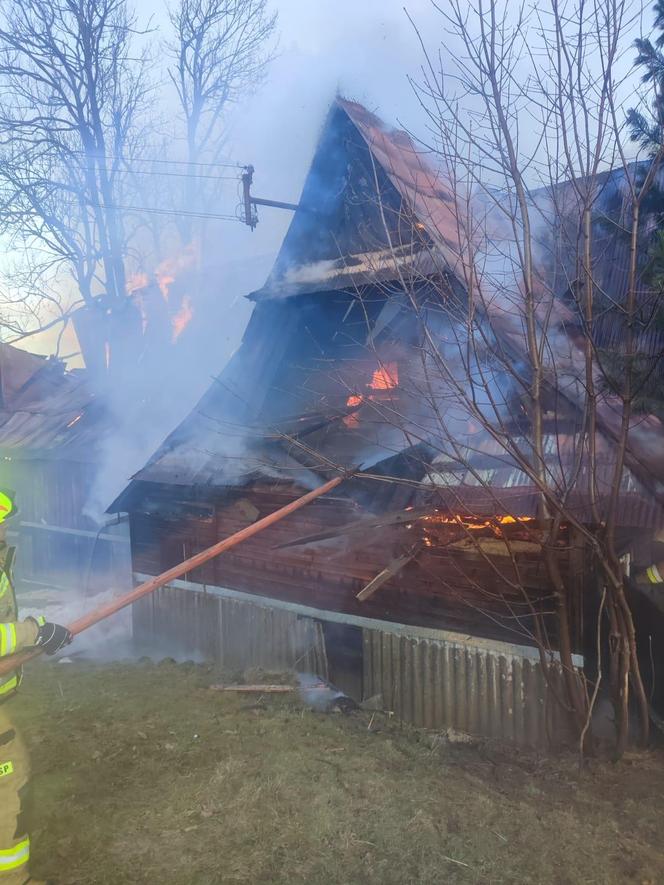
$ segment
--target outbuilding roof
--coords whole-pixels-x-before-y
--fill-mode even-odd
[[[39,356],[7,344],[0,342],[0,450],[5,456],[18,459],[41,458],[88,461],[96,460],[101,435],[106,424],[105,412],[93,395],[83,370],[67,371],[60,361]]]

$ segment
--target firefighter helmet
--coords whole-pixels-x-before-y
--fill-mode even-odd
[[[14,498],[15,493],[11,490],[5,489],[0,489],[0,524],[13,515],[18,511]]]

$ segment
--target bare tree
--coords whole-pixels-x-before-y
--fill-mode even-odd
[[[206,210],[218,193],[212,181],[214,171],[199,164],[220,164],[227,135],[225,124],[228,107],[259,84],[272,57],[269,45],[276,27],[277,13],[269,13],[267,0],[182,0],[169,13],[174,35],[166,46],[171,62],[169,73],[177,94],[185,135],[188,174],[184,186],[184,207],[201,212]],[[191,242],[193,233],[192,217],[183,217],[177,221],[180,234],[185,243]]]
[[[630,688],[637,701],[643,738],[648,735],[648,709],[637,657],[635,631],[625,591],[619,538],[620,505],[635,429],[634,403],[640,392],[634,367],[638,352],[638,329],[644,318],[643,249],[649,222],[643,205],[659,173],[664,150],[658,149],[644,164],[633,161],[616,67],[619,54],[633,37],[634,9],[625,0],[593,0],[589,3],[552,1],[528,14],[496,0],[435,4],[450,38],[440,51],[431,52],[420,34],[425,61],[417,92],[430,121],[430,145],[438,156],[454,197],[453,216],[457,242],[452,266],[465,291],[464,301],[440,297],[455,332],[443,347],[426,320],[422,321],[431,381],[427,395],[436,408],[448,462],[473,471],[467,447],[454,442],[459,433],[437,401],[441,379],[470,423],[483,432],[538,490],[536,529],[552,592],[567,700],[580,734],[587,734],[590,709],[587,690],[573,666],[570,618],[571,593],[557,555],[563,527],[572,528],[589,553],[598,581],[598,597],[606,600],[611,687],[617,715],[618,753],[627,745]],[[608,298],[622,326],[621,346],[625,368],[617,391],[608,384],[595,312]],[[624,286],[607,288],[603,269],[608,248],[624,252]],[[610,454],[600,453],[600,438],[611,440]],[[614,191],[612,212],[608,212],[607,190]],[[567,452],[561,452],[561,435],[567,438]],[[496,492],[479,476],[489,496]],[[584,499],[585,516],[579,514],[579,499]],[[537,639],[544,652],[543,631]]]
[[[386,251],[394,267],[383,293],[388,311],[380,334],[367,316],[367,345],[378,368],[365,388],[347,388],[345,423],[362,435],[378,425],[399,431],[379,444],[420,462],[421,478],[365,472],[365,478],[414,487],[425,508],[408,512],[408,530],[419,532],[418,561],[424,569],[430,557],[446,558],[446,567],[432,571],[449,600],[460,595],[454,581],[469,550],[475,558],[462,577],[475,590],[469,604],[536,645],[552,698],[568,714],[582,750],[588,747],[592,709],[606,671],[616,714],[616,753],[628,746],[630,698],[634,698],[643,741],[648,739],[649,711],[640,668],[622,558],[635,539],[629,500],[649,500],[648,451],[653,441],[661,442],[661,422],[635,414],[644,379],[636,371],[640,332],[647,327],[655,294],[643,282],[652,223],[646,200],[661,172],[664,147],[635,158],[625,122],[633,91],[617,77],[617,60],[634,39],[634,8],[627,0],[552,1],[526,14],[501,0],[436,3],[446,35],[444,45],[431,50],[420,33],[425,63],[416,89],[430,126],[426,144],[440,163],[438,177],[419,160],[417,150],[394,152],[375,125],[371,128],[383,169],[373,165],[373,192],[382,229],[366,247],[361,263],[376,261],[375,279],[385,278]],[[594,613],[598,672],[581,673],[574,657],[584,612]],[[604,358],[607,311],[616,327],[610,330],[612,347],[620,350],[623,369],[618,384]],[[534,557],[545,569],[547,593],[539,593],[528,573]],[[386,173],[407,195],[400,205],[386,200]],[[476,578],[478,559],[494,579],[484,583]],[[348,367],[339,367],[339,383],[348,385]],[[415,349],[404,348],[403,335],[419,343]],[[367,193],[345,197],[367,205]],[[391,336],[388,314],[398,319]],[[412,558],[412,545],[397,562]]]
[[[21,247],[29,257],[31,273],[43,284],[63,287],[72,276],[81,299],[91,309],[102,304],[106,314],[126,306],[125,259],[129,248],[125,228],[126,168],[146,94],[145,57],[134,50],[135,22],[124,0],[7,0],[0,19],[0,229],[14,247]]]

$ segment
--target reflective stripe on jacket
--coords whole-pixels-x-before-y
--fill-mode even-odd
[[[18,619],[18,609],[12,574],[12,570],[15,554],[15,548],[5,546],[0,549],[0,658],[11,655],[32,644],[35,639],[36,625],[31,621],[20,623]],[[21,682],[21,672],[20,668],[13,672],[0,677],[0,703],[15,692]],[[2,869],[0,854],[0,870]]]
[[[11,848],[7,849],[0,848],[0,874],[14,870],[23,865],[28,863],[30,856],[30,838],[26,838]]]

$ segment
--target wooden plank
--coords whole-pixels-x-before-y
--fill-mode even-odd
[[[420,553],[424,544],[418,544],[409,551],[393,560],[377,575],[356,595],[356,599],[362,602],[369,598],[382,586],[391,578],[397,574]]]
[[[224,692],[251,693],[287,693],[296,691],[297,687],[292,685],[280,684],[234,684],[230,685],[218,684],[208,686],[210,690]]]
[[[299,537],[276,545],[276,549],[280,549],[295,546],[305,545],[334,538],[344,534],[362,533],[368,530],[391,526],[408,525],[431,512],[423,508],[419,510],[406,511],[400,510],[385,514],[379,517],[367,517],[320,532]]]

